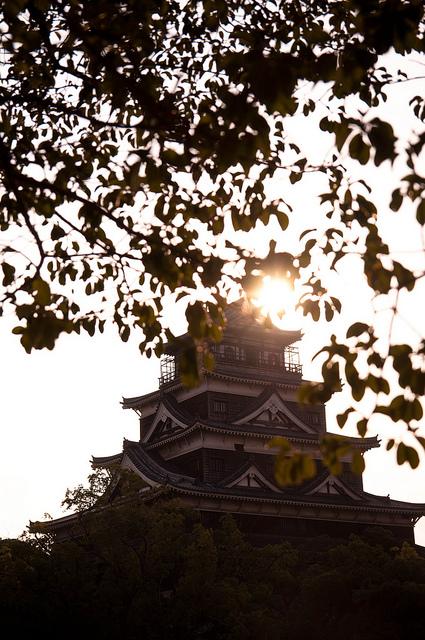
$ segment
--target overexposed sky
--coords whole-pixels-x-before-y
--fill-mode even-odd
[[[122,411],[120,404],[122,394],[130,395],[156,388],[159,363],[140,358],[136,343],[124,343],[111,335],[99,336],[92,340],[87,336],[64,336],[53,352],[37,352],[27,355],[14,337],[9,336],[4,322],[0,337],[1,366],[0,370],[1,408],[0,452],[0,536],[14,536],[21,532],[30,519],[40,519],[45,511],[58,516],[60,503],[67,487],[72,487],[84,480],[90,471],[89,460],[92,454],[101,455],[120,451],[123,437],[138,439],[138,422],[136,414]]]

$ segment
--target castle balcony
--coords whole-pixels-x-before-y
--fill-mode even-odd
[[[176,357],[172,355],[165,355],[161,358],[160,365],[160,372],[159,385],[162,386],[174,381],[179,377],[178,366]]]
[[[210,345],[210,350],[214,357],[217,371],[234,375],[242,375],[248,373],[251,377],[256,376],[267,379],[277,380],[288,375],[301,378],[302,374],[298,348],[293,346],[287,346],[279,350],[268,351],[257,348],[247,348],[236,345],[222,343]],[[179,377],[178,365],[176,357],[172,355],[166,355],[161,360],[161,372],[159,380],[160,386],[173,382]]]
[[[299,351],[297,347],[291,346],[287,346],[283,348],[274,350],[268,350],[257,347],[242,346],[234,344],[222,344],[212,345],[211,350],[215,359],[217,371],[221,371],[236,374],[241,374],[248,373],[252,376],[257,375],[266,379],[278,379],[289,374],[301,377],[302,373],[302,365],[300,364]]]

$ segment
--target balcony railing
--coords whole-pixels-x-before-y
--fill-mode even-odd
[[[280,351],[273,352],[256,349],[245,349],[230,345],[213,345],[211,350],[217,363],[240,364],[244,366],[259,368],[264,371],[278,370],[298,374],[302,374],[302,366],[299,360],[299,352],[297,348],[292,346],[285,347]]]
[[[302,375],[302,366],[299,360],[299,352],[296,347],[290,346],[274,352],[257,349],[241,348],[236,345],[220,345],[210,345],[211,352],[214,356],[217,365],[224,364],[239,366],[242,368],[251,368],[259,370],[266,374],[271,372],[280,373],[284,372],[298,375]],[[178,368],[175,356],[165,355],[161,361],[161,373],[159,381],[161,386],[173,381],[178,377]]]
[[[174,356],[169,355],[165,355],[161,360],[160,367],[160,375],[159,382],[160,386],[166,384],[175,380],[178,376],[178,369],[176,360]]]

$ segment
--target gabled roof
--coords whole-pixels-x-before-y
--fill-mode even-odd
[[[278,516],[286,514],[290,517],[301,517],[307,510],[310,516],[332,521],[336,514],[343,519],[347,517],[350,521],[379,523],[378,514],[385,514],[386,521],[396,516],[413,520],[425,515],[425,504],[414,504],[371,494],[348,487],[342,478],[333,478],[326,469],[310,482],[299,486],[278,488],[271,483],[253,461],[249,460],[234,473],[218,483],[205,482],[190,476],[179,473],[172,469],[163,460],[158,459],[139,442],[124,440],[122,453],[111,456],[93,458],[93,462],[99,466],[118,462],[124,468],[130,468],[148,485],[139,491],[140,499],[151,500],[167,491],[173,494],[190,496],[202,510],[202,500],[206,500],[206,510],[221,510],[221,504],[234,504],[234,511],[238,513],[243,503],[257,503],[254,513],[262,514],[266,508],[268,514]],[[50,521],[31,523],[30,529],[34,531],[53,532],[64,530],[77,523],[86,511]],[[105,508],[104,504],[87,511],[96,512]],[[119,503],[127,501],[132,497],[118,498]],[[252,508],[247,504],[246,512],[252,514]]]
[[[265,503],[278,502],[296,505],[300,507],[316,505],[325,508],[348,508],[367,511],[403,513],[413,517],[425,516],[425,504],[413,504],[371,494],[349,488],[342,478],[335,478],[326,470],[310,482],[299,486],[278,488],[273,486],[256,465],[250,461],[238,469],[235,473],[218,483],[204,482],[189,476],[165,468],[166,463],[161,460],[155,460],[151,453],[140,443],[125,440],[121,465],[129,466],[153,488],[165,486],[178,492],[214,497],[220,500],[224,497],[237,500],[252,499]],[[251,473],[259,486],[246,486],[237,481],[247,477]],[[331,482],[333,489],[328,492],[325,488],[327,482]]]
[[[168,430],[170,435],[183,430],[194,423],[194,418],[181,407],[171,395],[164,395],[161,399],[158,407],[151,424],[147,430],[143,437],[143,442],[157,439],[157,437],[164,433],[164,429]]]
[[[136,409],[144,405],[149,404],[158,400],[162,394],[162,390],[155,390],[155,391],[139,396],[123,398],[121,403],[124,409]]]
[[[340,478],[332,475],[329,471],[326,470],[304,488],[304,494],[309,496],[318,495],[339,495],[357,501],[364,500],[363,492],[356,492],[350,487]]]
[[[283,429],[278,426],[274,428],[273,435],[270,431],[270,428],[259,425],[241,425],[218,423],[209,423],[198,421],[188,427],[157,439],[151,439],[145,443],[146,450],[160,449],[163,445],[180,440],[184,440],[187,436],[196,432],[211,432],[229,435],[265,439],[270,439],[275,436],[281,436],[296,444],[304,444],[313,447],[318,447],[320,443],[320,434],[316,433],[307,434],[299,430],[295,431]],[[351,446],[362,451],[366,451],[379,446],[378,440],[375,436],[368,438],[358,438],[347,436],[337,436],[346,441]]]
[[[296,430],[311,434],[318,433],[311,426],[306,424],[297,416],[292,412],[274,387],[268,387],[256,400],[253,405],[233,419],[233,424],[266,423],[278,425],[282,428],[286,428]]]
[[[175,484],[188,483],[193,483],[194,478],[171,470],[168,465],[164,462],[159,463],[151,454],[147,453],[142,444],[134,441],[124,440],[123,455],[123,465],[129,460],[134,471],[138,472],[145,481],[156,484],[163,484],[167,485],[171,483]]]
[[[234,487],[247,487],[251,489],[261,489],[270,490],[274,492],[280,492],[277,486],[268,480],[254,462],[246,461],[242,466],[229,476],[220,481],[220,486],[231,488]]]

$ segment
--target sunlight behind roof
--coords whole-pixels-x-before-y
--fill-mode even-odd
[[[265,317],[269,316],[274,325],[283,330],[295,330],[300,329],[302,318],[301,314],[296,308],[298,297],[296,291],[288,280],[284,278],[275,278],[271,276],[265,276],[261,287],[252,298],[252,303],[259,309],[261,314]]]

